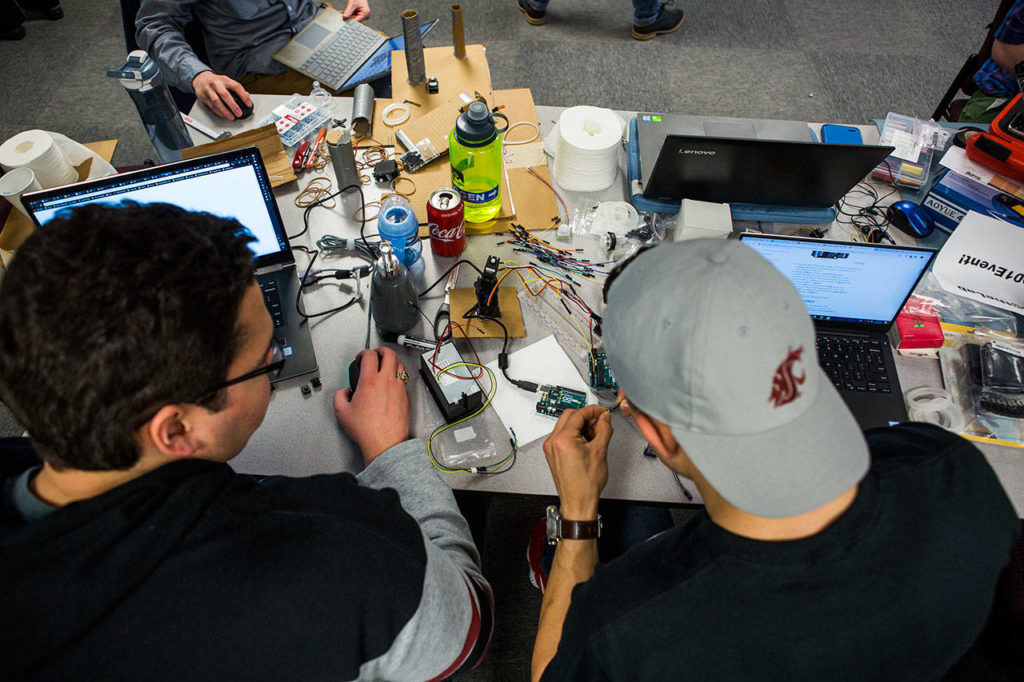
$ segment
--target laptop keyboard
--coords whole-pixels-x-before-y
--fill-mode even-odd
[[[276,282],[272,281],[260,282],[260,286],[264,296],[265,305],[271,316],[275,328],[283,327],[285,323],[283,308],[281,304],[280,294]]]
[[[891,387],[883,357],[883,343],[877,339],[858,338],[829,334],[817,334],[816,345],[820,364],[835,386],[840,390],[856,392],[891,393]]]
[[[348,21],[328,42],[314,52],[301,66],[298,70],[312,74],[325,83],[336,87],[344,82],[366,58],[368,52],[374,50],[381,38],[379,34],[358,22]]]

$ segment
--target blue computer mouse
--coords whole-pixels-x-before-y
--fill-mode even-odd
[[[888,208],[886,214],[888,221],[894,226],[909,235],[918,238],[925,237],[931,234],[935,226],[933,221],[927,210],[919,204],[908,201],[898,201]]]

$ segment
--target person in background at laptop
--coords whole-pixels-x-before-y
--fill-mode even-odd
[[[684,10],[671,7],[675,0],[633,0],[634,12],[634,21],[630,35],[637,40],[648,40],[660,35],[673,32],[681,26],[684,20]],[[530,25],[543,25],[547,21],[546,10],[550,0],[516,0],[517,7],[524,15]]]
[[[311,79],[274,60],[273,55],[315,18],[319,5],[311,0],[284,0],[272,3],[255,0],[142,0],[136,21],[138,44],[156,60],[170,85],[195,93],[198,99],[220,117],[231,121],[243,114],[231,93],[235,93],[248,106],[252,105],[249,93],[276,94],[307,93],[313,84]],[[211,65],[205,64],[185,40],[183,28],[195,18],[202,26],[205,45]],[[368,0],[348,0],[342,17],[362,22],[370,17]]]
[[[253,270],[248,233],[235,221],[162,204],[119,206],[88,205],[56,218],[26,240],[0,286],[0,396],[29,432],[37,455],[9,448],[0,457],[0,576],[5,592],[0,617],[0,679],[282,680],[287,679],[438,679],[476,665],[490,637],[491,591],[480,572],[477,551],[449,487],[432,469],[422,440],[409,439],[409,406],[402,365],[390,349],[364,351],[357,394],[338,392],[333,405],[339,423],[363,454],[362,473],[262,479],[237,474],[228,466],[260,424],[270,401],[269,375],[280,369],[282,360]]]
[[[970,443],[935,426],[914,423],[863,432],[816,362],[814,327],[795,289],[768,261],[738,241],[703,239],[659,246],[643,253],[606,285],[605,340],[609,361],[636,425],[668,469],[694,481],[706,505],[690,522],[655,536],[610,563],[596,566],[596,541],[562,539],[558,544],[542,605],[533,661],[533,679],[666,680],[684,676],[720,680],[936,680],[974,643],[991,609],[998,577],[1020,528],[1011,504],[983,455]],[[591,406],[562,414],[544,448],[558,493],[562,519],[592,522],[608,472],[606,453],[612,430],[605,408]]]

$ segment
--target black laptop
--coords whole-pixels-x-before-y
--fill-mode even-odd
[[[831,207],[895,149],[890,146],[852,145],[760,139],[743,139],[682,135],[667,135],[651,173],[645,180],[643,197],[654,200],[679,201],[685,198],[720,203],[741,203],[826,208]]]
[[[925,248],[850,242],[840,242],[752,233],[743,233],[740,239],[767,259],[791,281],[799,292],[815,324],[819,361],[862,428],[891,425],[908,418],[891,348],[886,334],[934,257],[935,251]]]
[[[63,209],[94,203],[117,203],[128,199],[143,204],[162,202],[176,205],[192,211],[202,211],[236,219],[258,239],[250,245],[255,255],[256,279],[263,290],[265,302],[274,322],[276,337],[284,350],[285,364],[277,381],[316,372],[317,364],[309,328],[296,309],[299,284],[295,269],[295,264],[278,207],[258,147],[250,147],[22,195],[22,202],[37,225],[43,226]]]

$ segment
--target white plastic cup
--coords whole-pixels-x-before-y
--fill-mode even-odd
[[[37,180],[33,171],[29,168],[21,167],[9,171],[0,178],[0,196],[6,199],[18,210],[27,215],[27,211],[23,205],[20,198],[22,194],[43,189]]]

